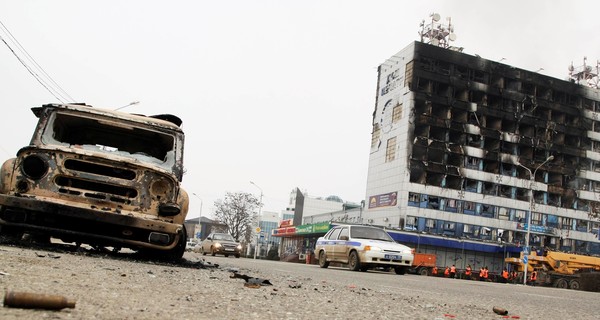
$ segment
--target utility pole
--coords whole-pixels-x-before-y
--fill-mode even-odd
[[[203,202],[202,198],[201,198],[195,193],[191,193],[195,196],[200,200],[200,206],[198,222],[198,226],[200,231],[200,236],[197,238],[201,239],[202,235],[202,226],[201,222],[202,212]]]
[[[527,254],[523,256],[530,255],[529,241],[530,237],[531,223],[531,219],[534,203],[533,189],[533,185],[535,182],[535,175],[538,169],[548,162],[553,160],[554,156],[550,155],[546,160],[536,167],[533,172],[528,168],[517,162],[517,164],[527,170],[529,174],[530,179],[529,186],[529,210],[527,219],[527,223],[525,245],[525,249],[527,250]],[[528,262],[524,264],[524,271],[523,284],[526,285],[527,281],[528,266]]]
[[[256,246],[254,252],[254,259],[256,259],[259,246],[260,228],[261,210],[262,206],[263,192],[262,188],[255,184],[254,182],[250,181],[251,184],[257,187],[260,191],[259,210],[257,222],[257,229]]]

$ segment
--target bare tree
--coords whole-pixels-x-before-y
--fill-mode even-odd
[[[252,227],[256,220],[256,212],[261,204],[259,200],[252,194],[240,192],[236,193],[227,192],[224,200],[219,199],[214,202],[216,219],[227,226],[227,231],[238,241],[243,240],[247,243],[249,243],[253,228]]]

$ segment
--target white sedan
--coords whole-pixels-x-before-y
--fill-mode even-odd
[[[314,252],[316,257],[318,257],[320,267],[327,268],[331,262],[335,262],[347,264],[350,269],[354,271],[365,271],[370,268],[379,267],[391,267],[395,269],[396,274],[405,274],[412,265],[414,258],[414,250],[407,246],[395,242],[391,237],[384,229],[372,226],[352,225],[343,225],[332,228],[325,236],[318,238]]]

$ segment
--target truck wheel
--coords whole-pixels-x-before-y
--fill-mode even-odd
[[[356,251],[352,251],[349,256],[349,260],[348,265],[349,265],[349,269],[353,271],[358,271],[361,269],[361,265],[360,260]]]
[[[0,226],[0,236],[12,241],[21,241],[24,234],[24,232],[18,228],[5,226]]]
[[[422,268],[419,270],[419,274],[423,276],[428,276],[429,274],[429,270],[426,268]]]
[[[555,285],[557,288],[566,289],[567,289],[569,285],[566,279],[561,278],[557,280]]]
[[[580,290],[580,283],[578,279],[572,279],[569,283],[569,288],[575,290]]]
[[[187,239],[187,233],[184,227],[177,244],[172,249],[165,251],[166,250],[146,249],[141,249],[137,252],[144,258],[155,260],[171,262],[178,262],[183,256],[185,252],[186,245]]]
[[[404,275],[406,273],[407,269],[407,267],[403,267],[398,266],[394,267],[394,270],[396,274],[400,275]]]
[[[329,262],[326,259],[326,255],[325,251],[320,251],[319,256],[319,266],[322,268],[327,268],[329,266]]]

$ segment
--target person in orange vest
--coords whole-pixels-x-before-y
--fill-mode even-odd
[[[511,273],[511,277],[512,283],[516,283],[518,280],[518,274],[516,270],[513,270]]]
[[[508,283],[509,278],[509,274],[507,269],[505,268],[502,272],[502,282],[504,283]]]
[[[480,267],[479,275],[479,279],[480,281],[484,281],[485,270],[484,267]]]
[[[450,278],[453,278],[454,280],[456,273],[456,268],[454,264],[453,264],[450,269]]]
[[[530,284],[533,286],[535,286],[535,283],[537,279],[537,271],[534,269],[531,274],[530,279]]]
[[[487,266],[485,266],[484,269],[484,281],[487,281],[489,276],[489,271]]]
[[[465,272],[466,279],[471,279],[472,270],[470,265],[471,264],[467,265]]]
[[[432,274],[433,276],[437,276],[438,272],[438,270],[437,266],[434,266],[432,270]]]
[[[449,277],[450,271],[449,267],[446,266],[444,273],[445,278],[446,277]]]

